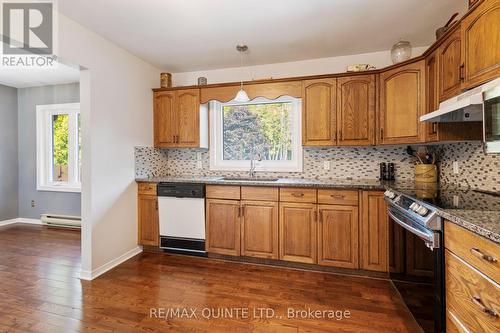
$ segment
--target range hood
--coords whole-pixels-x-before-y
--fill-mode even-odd
[[[420,122],[455,122],[478,121],[483,121],[483,92],[495,87],[500,86],[500,77],[494,80],[449,99],[441,103],[438,110],[432,112],[420,117]]]

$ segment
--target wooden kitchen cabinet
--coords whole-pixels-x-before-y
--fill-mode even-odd
[[[362,204],[361,208],[362,212],[361,222],[360,239],[361,244],[360,249],[360,269],[388,272],[388,228],[387,209],[383,193],[378,191],[364,191],[362,195]]]
[[[461,46],[461,37],[460,26],[458,25],[454,28],[454,30],[445,40],[440,46],[437,52],[439,70],[438,74],[439,78],[439,101],[444,101],[461,93],[462,73]]]
[[[154,143],[155,147],[170,148],[168,147],[189,148],[204,147],[206,144],[206,139],[201,137],[202,134],[208,131],[201,128],[206,126],[207,119],[201,119],[201,115],[199,97],[199,89],[182,89],[184,90],[162,91],[158,91],[154,93]]]
[[[336,115],[335,110],[336,102],[335,98],[336,94],[336,78],[309,80],[303,81],[302,105],[303,111],[302,121],[303,127],[302,132],[303,146],[333,146],[337,144],[336,125]]]
[[[358,206],[324,205],[318,205],[318,216],[319,220],[318,227],[318,265],[332,266],[344,268],[356,269],[359,267],[358,260],[359,256],[358,251]]]
[[[278,202],[254,201],[242,201],[241,247],[241,255],[269,259],[278,259],[278,208]]]
[[[175,91],[154,92],[154,108],[153,112],[154,122],[154,147],[165,147],[174,146],[176,137],[176,125],[175,127],[176,121]]]
[[[138,242],[140,245],[159,246],[159,226],[158,205],[156,191],[156,184],[148,183],[138,183]]]
[[[337,79],[337,118],[336,116],[338,145],[342,146],[371,145],[375,144],[375,107],[376,101],[375,92],[375,75],[363,75],[340,78]]]
[[[439,108],[439,59],[438,54],[439,50],[435,51],[426,58],[426,113],[429,113],[435,111]],[[432,122],[433,123],[428,122],[424,124],[425,128],[425,142],[433,142],[437,140],[438,123]]]
[[[380,87],[379,102],[379,135],[378,142],[382,144],[405,144],[422,142],[424,138],[425,125],[419,121],[420,116],[424,114],[425,110],[425,60],[412,63],[386,71],[381,73],[379,83]]]
[[[240,255],[240,219],[241,211],[240,202],[235,200],[206,199],[206,252],[219,254],[223,255],[238,256]]]
[[[500,0],[484,0],[476,9],[461,21],[461,56],[463,64],[463,78],[462,89],[469,89],[487,81],[496,78],[500,75]]]
[[[278,206],[280,207],[279,218],[279,227],[280,259],[282,260],[313,264],[317,262],[317,230],[316,226],[317,214],[317,205],[304,203],[282,203]]]

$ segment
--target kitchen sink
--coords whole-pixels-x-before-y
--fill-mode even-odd
[[[278,178],[272,178],[254,177],[223,177],[222,180],[235,181],[246,181],[265,182],[272,182],[277,181],[280,179]]]

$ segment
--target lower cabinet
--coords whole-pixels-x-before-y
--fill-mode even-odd
[[[157,246],[159,245],[159,223],[158,210],[157,195],[148,195],[138,194],[138,236],[140,245]]]
[[[280,229],[280,259],[282,260],[305,263],[317,263],[317,247],[316,243],[317,237],[316,218],[317,220],[317,205],[308,203],[280,203],[279,227]]]
[[[240,255],[240,202],[235,200],[206,199],[206,225],[207,235],[206,246],[207,252],[225,255],[238,256]]]
[[[388,267],[387,248],[388,233],[386,209],[383,192],[377,191],[335,190],[259,188],[241,187],[241,191],[234,190],[234,186],[224,190],[223,186],[218,186],[216,191],[207,186],[206,215],[207,252],[220,255],[253,257],[319,265],[350,269],[359,269],[386,272]],[[362,192],[361,207],[358,199]]]
[[[273,259],[278,259],[278,202],[247,201],[242,201],[241,244],[241,255],[246,256]]]
[[[388,272],[388,224],[386,204],[384,200],[383,192],[375,191],[364,191],[362,197],[362,210],[360,242],[361,243],[360,250],[360,268],[366,270]]]
[[[358,259],[358,207],[352,206],[328,205],[319,205],[318,208],[319,221],[318,226],[318,264],[323,265],[354,269],[359,268]]]

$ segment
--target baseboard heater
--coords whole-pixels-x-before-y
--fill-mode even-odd
[[[75,228],[81,228],[81,217],[75,216],[60,215],[50,214],[42,214],[41,217],[42,224],[50,226],[66,227]]]

